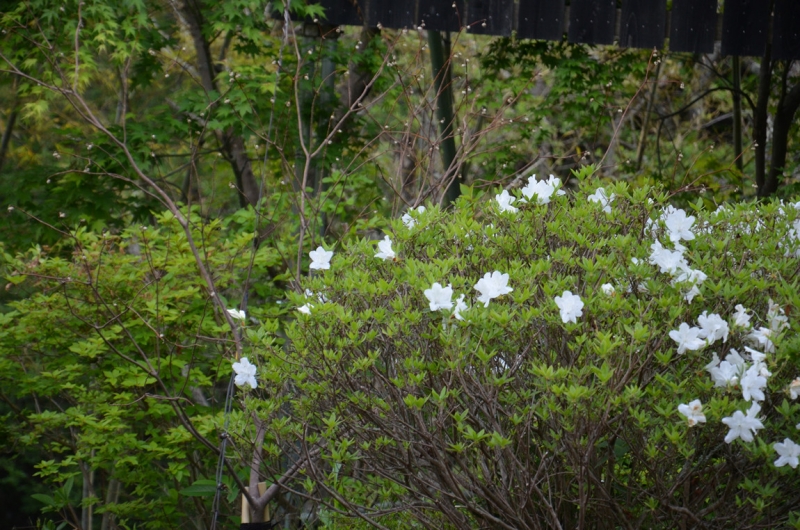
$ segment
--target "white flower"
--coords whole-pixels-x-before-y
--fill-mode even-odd
[[[706,423],[706,418],[702,410],[702,405],[699,399],[697,399],[690,402],[688,405],[684,404],[680,404],[678,407],[679,412],[688,418],[689,428],[699,423]]]
[[[753,364],[757,369],[760,374],[765,377],[771,376],[771,373],[768,369],[765,362],[766,354],[745,346],[745,351],[750,354]]]
[[[513,196],[506,190],[504,189],[502,193],[495,196],[499,208],[501,212],[509,212],[514,213],[519,210],[511,204],[517,199]]]
[[[784,443],[775,443],[773,447],[780,457],[774,462],[775,467],[781,467],[787,464],[796,469],[799,463],[800,464],[798,457],[800,457],[800,445],[796,444],[790,438],[785,438]]]
[[[316,298],[319,302],[324,303],[326,303],[330,300],[322,293],[315,293],[309,289],[305,289],[305,294],[306,298]]]
[[[429,306],[431,311],[435,311],[443,309],[448,310],[452,309],[453,305],[451,300],[453,292],[451,285],[443,288],[438,282],[435,282],[430,289],[425,290],[424,294],[429,301]]]
[[[688,265],[682,253],[677,250],[670,250],[663,247],[659,241],[655,241],[651,246],[651,254],[648,261],[652,264],[659,266],[662,273],[675,274],[678,270],[689,269]]]
[[[678,330],[673,330],[669,332],[669,337],[678,343],[678,348],[677,353],[682,354],[687,350],[698,350],[707,344],[701,337],[700,339],[701,329],[696,327],[691,327],[685,323],[681,323]]]
[[[383,260],[390,259],[394,259],[396,255],[392,248],[392,242],[387,234],[383,240],[378,242],[378,246],[379,252],[373,257],[379,258]]]
[[[304,314],[309,315],[311,314],[311,310],[314,306],[309,303],[307,303],[302,306],[298,307],[297,310],[298,311]]]
[[[763,347],[764,351],[768,353],[772,353],[776,350],[774,344],[771,340],[770,337],[772,333],[772,329],[761,327],[754,330],[745,337],[748,339],[755,345]]]
[[[309,267],[311,269],[330,269],[330,262],[333,255],[333,251],[326,251],[323,247],[319,246],[316,250],[308,252],[312,261]]]
[[[563,323],[571,322],[575,323],[577,322],[576,318],[582,316],[582,311],[584,304],[579,295],[572,294],[570,290],[562,292],[562,296],[556,296],[554,300],[560,311],[560,315]]]
[[[412,229],[415,225],[416,221],[411,215],[411,213],[422,214],[427,210],[424,206],[420,205],[415,209],[411,208],[403,215],[401,219],[404,224],[408,229]]]
[[[731,353],[726,356],[725,360],[721,362],[714,352],[712,362],[705,366],[715,384],[715,387],[725,387],[737,384],[740,376],[744,368],[744,360],[735,349],[731,349]]]
[[[470,309],[464,301],[465,295],[462,293],[456,301],[455,306],[453,313],[453,316],[458,320],[464,320],[464,316],[461,316],[461,312]]]
[[[557,192],[556,189],[561,187],[561,180],[551,175],[547,181],[538,181],[535,174],[528,178],[528,184],[520,190],[527,199],[533,199],[535,194],[538,204],[543,205],[548,204],[553,193],[560,195],[565,195],[564,191],[559,188]]]
[[[699,336],[706,339],[709,345],[721,338],[725,342],[727,341],[729,329],[726,321],[721,318],[723,317],[713,313],[707,316],[707,311],[704,311],[698,318],[698,323],[701,329],[701,333]]]
[[[769,306],[767,318],[770,324],[770,328],[773,333],[779,333],[784,329],[789,327],[788,318],[780,305],[774,303],[772,299],[769,299]]]
[[[684,294],[684,298],[687,302],[691,303],[693,299],[696,295],[700,294],[700,291],[696,285],[693,285],[691,289]]]
[[[676,242],[683,240],[693,240],[695,236],[691,229],[695,221],[695,216],[687,216],[685,211],[681,209],[676,209],[672,207],[668,207],[662,216],[667,228],[670,240]]]
[[[723,418],[722,422],[726,424],[730,429],[724,440],[729,444],[737,438],[741,438],[744,442],[752,442],[755,431],[764,427],[762,423],[757,417],[761,409],[760,405],[754,402],[748,411],[746,416],[740,411],[736,410],[732,416]]]
[[[794,400],[800,395],[800,377],[793,380],[790,384],[788,389],[790,394],[791,399]]]
[[[508,285],[509,275],[500,273],[498,270],[491,273],[486,273],[473,287],[482,294],[478,297],[478,301],[484,303],[484,307],[488,307],[490,300],[513,291]]]
[[[254,389],[257,388],[257,382],[255,377],[257,368],[249,362],[248,357],[243,357],[240,362],[235,362],[232,364],[232,368],[236,374],[234,382],[237,386],[241,387],[245,385],[249,385],[249,387]]]
[[[243,322],[246,320],[246,315],[245,311],[237,309],[233,308],[235,309],[227,309],[228,314],[234,319],[239,320]]]
[[[588,196],[588,201],[598,203],[602,206],[603,211],[610,214],[612,210],[610,205],[611,201],[615,198],[615,194],[607,195],[604,189],[601,187],[596,190],[594,194]]]
[[[733,314],[734,320],[733,326],[738,327],[742,327],[746,329],[749,329],[751,325],[750,324],[751,315],[747,315],[747,310],[741,304],[735,305],[736,313]]]
[[[612,297],[615,293],[615,289],[613,285],[609,283],[604,283],[601,287],[602,292],[607,295]]]
[[[760,374],[758,365],[752,365],[745,373],[741,379],[741,385],[743,397],[746,401],[763,401],[765,397],[763,390],[767,383],[767,378]]]

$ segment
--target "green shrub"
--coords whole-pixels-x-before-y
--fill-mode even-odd
[[[798,406],[787,393],[791,381],[800,374],[798,325],[783,326],[800,302],[797,287],[798,208],[774,203],[728,207],[709,213],[698,199],[692,219],[668,206],[666,194],[618,183],[599,196],[582,176],[577,192],[523,203],[519,190],[493,199],[465,193],[451,214],[429,206],[410,229],[397,219],[387,230],[395,257],[366,238],[335,250],[329,270],[313,271],[303,286],[307,295],[293,295],[298,320],[287,325],[288,349],[261,348],[258,389],[246,401],[265,421],[267,452],[305,462],[295,488],[323,501],[318,514],[326,526],[340,528],[369,521],[392,526],[411,518],[423,527],[486,528],[596,527],[601,528],[743,528],[797,524],[798,469],[775,466],[774,443],[797,437]],[[708,372],[713,356],[724,359],[734,347],[759,378],[771,371],[758,417],[764,426],[752,442],[724,441],[730,429],[721,420],[750,408],[739,383],[717,388]],[[509,292],[484,304],[476,301],[478,280],[495,271],[508,275]],[[434,310],[424,291],[451,286],[451,309]],[[699,398],[706,423],[678,412]],[[734,324],[740,303],[752,318],[748,326]],[[766,351],[766,360],[751,359],[746,346]],[[569,306],[570,294],[579,296],[584,307]],[[468,308],[453,312],[460,294]],[[690,340],[699,330],[706,340]],[[564,298],[563,316],[555,301]]]

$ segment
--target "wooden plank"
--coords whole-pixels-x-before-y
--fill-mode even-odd
[[[619,44],[623,47],[661,49],[664,40],[666,19],[666,0],[623,0],[620,27]]]
[[[717,21],[716,9],[718,0],[673,0],[671,15],[669,50],[677,52],[706,53],[713,53]]]
[[[517,33],[520,38],[551,40],[560,41],[563,37],[565,6],[564,0],[520,0]]]
[[[615,31],[616,5],[615,0],[572,0],[570,8],[570,19],[568,35],[569,42],[578,43],[601,44],[609,44],[613,43]]]
[[[397,1],[391,2],[384,0],[369,0],[367,7],[367,17],[370,28],[379,26],[396,29],[411,28],[415,25],[416,15],[416,1],[411,0]]]
[[[773,26],[773,58],[777,60],[789,60],[800,59],[800,1],[796,0],[776,0],[775,6]]]
[[[770,15],[770,2],[763,0],[726,0],[724,5],[722,43],[722,55],[763,56],[766,49]]]
[[[467,13],[469,29],[470,33],[492,35],[509,36],[513,28],[513,14],[514,4],[513,0],[467,0]]]
[[[421,26],[424,22],[424,29],[459,32],[465,22],[464,17],[466,13],[464,0],[420,0],[419,5],[417,24]]]

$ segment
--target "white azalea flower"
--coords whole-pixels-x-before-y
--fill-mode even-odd
[[[736,311],[733,316],[734,318],[734,326],[749,329],[751,325],[750,323],[751,315],[747,315],[747,311],[742,304],[737,304],[735,307]]]
[[[423,213],[427,210],[424,206],[420,205],[416,209],[412,208],[407,211],[401,218],[401,219],[404,224],[408,229],[412,229],[416,225],[416,220],[412,217],[411,213],[415,213],[418,215]]]
[[[789,388],[790,398],[795,401],[800,394],[800,377],[796,378],[790,383]]]
[[[782,307],[778,304],[774,303],[772,299],[769,299],[769,306],[767,318],[770,324],[770,330],[774,333],[779,333],[784,329],[790,327],[788,323],[788,319]]]
[[[455,307],[453,312],[453,316],[458,320],[464,320],[464,318],[461,314],[461,312],[470,309],[464,301],[465,295],[461,294],[455,303]]]
[[[754,330],[746,336],[746,339],[750,340],[754,345],[762,347],[766,353],[772,353],[776,350],[774,344],[771,340],[772,330],[768,328],[761,327]]]
[[[753,436],[756,431],[764,427],[762,423],[757,417],[761,409],[760,405],[754,402],[748,411],[746,416],[740,411],[736,410],[732,416],[723,418],[722,422],[726,424],[730,429],[724,440],[729,444],[737,438],[741,438],[744,442],[750,442],[754,440]]]
[[[239,320],[243,322],[246,320],[246,315],[245,311],[237,309],[233,308],[235,309],[227,309],[228,314],[234,319]]]
[[[560,315],[563,323],[571,322],[576,324],[577,320],[577,317],[581,317],[584,304],[579,295],[572,294],[570,290],[562,292],[562,296],[556,296],[554,300],[560,311]]]
[[[392,248],[392,242],[388,235],[383,238],[383,240],[378,242],[378,246],[379,252],[374,255],[375,258],[379,258],[383,260],[390,259],[394,259],[396,255]]]
[[[605,192],[604,188],[601,187],[596,190],[594,194],[588,196],[588,200],[591,202],[599,203],[605,213],[611,213],[612,210],[610,204],[615,197],[613,193],[609,196]]]
[[[429,306],[431,311],[435,311],[443,309],[448,310],[452,309],[453,305],[451,300],[453,292],[452,288],[449,283],[447,287],[443,287],[438,282],[435,282],[430,289],[425,290],[424,294],[429,301]]]
[[[604,283],[601,287],[602,292],[607,295],[612,297],[615,293],[615,289],[613,285],[609,283]]]
[[[547,181],[540,181],[536,179],[536,175],[533,175],[528,178],[528,184],[521,189],[523,196],[530,200],[536,195],[538,205],[544,205],[549,203],[553,194],[562,195],[566,194],[563,190],[559,189],[561,185],[561,180],[551,175]]]
[[[706,418],[702,410],[702,405],[699,399],[697,399],[690,402],[688,405],[684,404],[680,404],[678,407],[679,414],[680,413],[688,418],[689,428],[699,423],[706,423]]]
[[[698,318],[698,323],[701,329],[700,337],[706,339],[709,345],[721,338],[725,342],[727,341],[729,329],[726,321],[719,315],[713,313],[707,316],[707,311],[704,311]]]
[[[648,261],[652,264],[659,266],[661,273],[676,274],[677,271],[681,270],[690,269],[686,261],[681,251],[675,250],[670,250],[663,247],[659,241],[655,241],[651,246],[651,254]]]
[[[314,306],[309,303],[304,304],[304,305],[297,308],[297,311],[304,314],[309,315],[311,314],[311,310]]]
[[[796,469],[799,463],[800,465],[800,445],[796,444],[790,438],[785,438],[784,443],[775,443],[773,447],[780,457],[774,462],[775,467],[781,467],[787,464]]]
[[[766,386],[767,382],[767,378],[760,374],[758,365],[752,365],[745,373],[742,377],[740,382],[744,399],[747,401],[752,401],[759,402],[764,400],[765,396],[763,390]]]
[[[691,327],[685,323],[681,323],[678,330],[673,330],[669,332],[669,337],[678,343],[678,348],[677,353],[682,354],[687,350],[697,350],[706,345],[706,341],[700,338],[701,329],[696,327]]]
[[[257,368],[249,362],[248,357],[243,357],[240,362],[235,362],[232,364],[232,368],[236,374],[234,382],[239,387],[246,385],[253,389],[257,388],[257,382],[255,377]]]
[[[691,229],[695,221],[695,216],[687,216],[685,211],[681,209],[676,209],[672,207],[668,207],[662,216],[668,231],[669,239],[674,242],[682,240],[693,240],[695,236]]]
[[[484,307],[488,307],[490,300],[513,291],[508,285],[509,275],[494,271],[495,272],[485,274],[483,278],[478,281],[473,288],[481,293],[477,300],[484,303]]]
[[[517,199],[506,190],[504,189],[502,193],[495,196],[500,212],[507,212],[516,213],[519,209],[511,205]]]
[[[311,269],[325,270],[330,268],[330,262],[334,252],[332,251],[326,251],[323,247],[319,246],[317,249],[309,252],[309,256],[312,261],[309,267]]]

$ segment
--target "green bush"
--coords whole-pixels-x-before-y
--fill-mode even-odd
[[[430,206],[409,228],[398,219],[386,230],[393,250],[365,239],[336,248],[328,270],[313,271],[303,286],[307,295],[293,295],[298,320],[287,325],[288,349],[261,348],[258,389],[246,401],[267,426],[267,452],[305,462],[294,488],[321,502],[315,515],[327,526],[339,528],[370,523],[405,526],[469,528],[635,528],[797,526],[796,495],[800,482],[797,469],[776,466],[774,443],[797,437],[800,409],[788,394],[790,382],[800,374],[798,325],[784,326],[800,303],[797,287],[798,208],[771,203],[706,210],[699,199],[691,216],[667,206],[667,196],[649,188],[631,189],[621,182],[598,195],[581,174],[579,190],[566,195],[551,194],[542,182],[525,204],[519,190],[493,199],[465,193],[451,214]],[[764,425],[752,442],[725,441],[734,412],[750,410],[741,388],[763,388],[755,379],[771,372],[757,416]],[[726,387],[715,387],[710,361],[724,359],[734,348],[747,362]],[[478,280],[495,271],[508,275],[510,292],[482,304],[476,300]],[[425,295],[436,283],[453,294],[432,302]],[[702,417],[686,408],[697,398],[702,402]],[[736,305],[742,304],[752,319],[746,326]],[[582,309],[569,305],[571,292],[582,300]],[[467,307],[453,312],[461,294]]]

